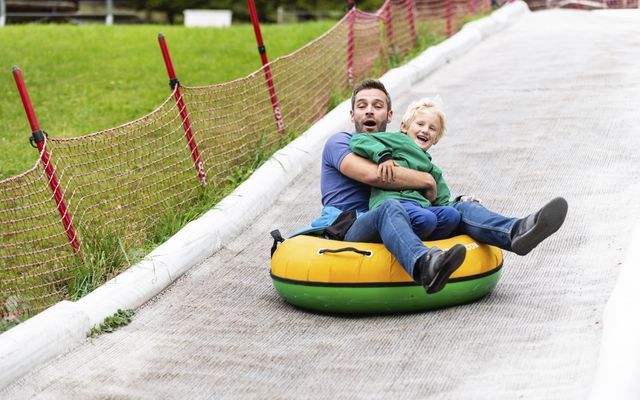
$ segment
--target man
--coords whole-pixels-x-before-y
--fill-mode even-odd
[[[324,230],[326,236],[352,242],[382,242],[415,281],[422,284],[427,293],[435,293],[443,289],[450,276],[464,261],[466,250],[463,245],[456,245],[444,252],[436,247],[427,248],[413,231],[408,215],[397,200],[387,200],[378,208],[368,211],[370,187],[397,190],[411,189],[423,191],[428,199],[432,201],[436,198],[436,184],[431,174],[395,166],[392,182],[378,177],[378,165],[351,152],[349,144],[352,133],[340,132],[329,138],[323,150],[321,179],[323,215],[311,224],[311,229]],[[524,255],[561,226],[567,213],[567,202],[561,198],[555,199],[536,213],[522,219],[505,217],[487,210],[470,195],[455,205],[462,216],[458,231],[469,235],[480,242],[491,244]],[[390,97],[381,81],[365,80],[354,89],[351,101],[352,105],[350,116],[357,133],[369,133],[384,132],[393,115]],[[348,217],[354,214],[358,217],[354,221]]]

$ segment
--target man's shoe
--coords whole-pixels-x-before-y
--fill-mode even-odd
[[[427,294],[437,293],[443,289],[452,273],[463,263],[466,255],[466,247],[461,244],[457,244],[445,252],[436,247],[430,248],[428,252],[420,258],[417,264],[420,270],[420,280]]]
[[[563,197],[556,197],[540,209],[539,211],[519,220],[516,225],[512,235],[511,249],[515,253],[522,256],[527,254],[541,242],[559,229],[562,225],[565,219],[568,209],[568,203]]]

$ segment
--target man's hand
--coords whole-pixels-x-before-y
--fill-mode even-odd
[[[383,162],[378,165],[377,173],[377,177],[383,182],[392,182],[395,180],[394,171],[394,167],[400,166],[392,159]]]
[[[464,202],[466,201],[471,202],[475,202],[482,203],[482,200],[478,197],[474,195],[466,195],[460,197],[460,201]]]

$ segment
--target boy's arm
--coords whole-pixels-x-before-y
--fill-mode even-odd
[[[351,137],[349,144],[353,153],[372,161],[377,164],[379,164],[384,160],[392,158],[392,150],[372,136],[365,134],[356,134]]]
[[[434,178],[428,173],[414,170],[402,167],[394,167],[394,181],[384,181],[378,177],[378,166],[374,163],[353,153],[346,155],[340,164],[340,172],[344,175],[359,182],[382,189],[395,190],[404,190],[409,189],[420,190],[424,192],[426,198],[431,201],[435,200],[437,196],[436,185]]]

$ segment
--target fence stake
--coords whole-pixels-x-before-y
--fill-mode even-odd
[[[393,32],[392,15],[391,2],[392,1],[388,0],[385,3],[385,20],[386,34],[389,48],[393,48]]]
[[[275,121],[279,132],[283,133],[285,128],[275,89],[273,82],[270,66],[267,57],[266,50],[261,33],[257,12],[255,7],[254,0],[247,0],[250,13],[250,17],[252,22],[258,46],[258,50],[261,58],[263,69],[269,92],[274,114]]]
[[[175,73],[175,72],[164,36],[161,32],[158,36],[158,40],[169,77],[169,83],[174,95],[180,114],[185,135],[200,182],[204,187],[207,184],[206,175],[198,150],[197,144],[193,136],[192,130],[189,119],[188,112],[183,100],[180,89],[180,85]]]
[[[354,30],[356,7],[356,0],[348,0],[347,7],[348,16],[348,20],[347,61],[348,84],[351,88],[354,83],[354,69],[353,71],[354,63]]]
[[[446,0],[445,3],[445,14],[446,22],[447,36],[452,36],[452,0]]]
[[[77,254],[80,250],[79,243],[64,201],[63,195],[55,173],[55,168],[51,163],[49,154],[45,146],[46,142],[45,135],[40,128],[20,69],[16,65],[13,68],[13,74],[32,132],[32,140],[36,143],[45,172],[48,178],[49,186],[53,193],[57,209],[62,219],[63,225],[71,246]]]
[[[406,1],[408,18],[410,31],[413,44],[414,48],[416,46],[417,42],[417,37],[415,25],[415,20],[414,16],[415,8],[415,1],[413,0],[408,0],[410,1]]]

